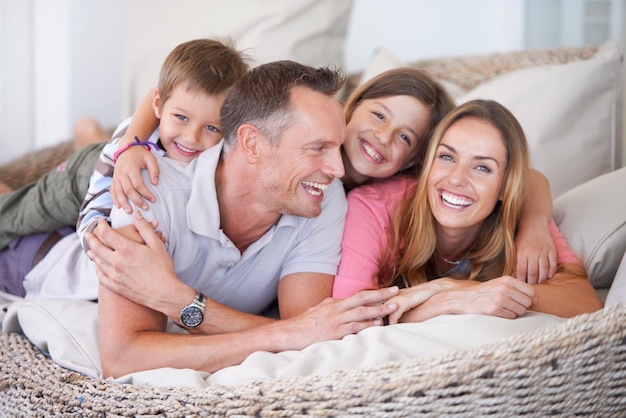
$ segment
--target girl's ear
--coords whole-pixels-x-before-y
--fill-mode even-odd
[[[257,137],[260,134],[258,130],[254,125],[248,124],[243,124],[238,128],[237,135],[237,140],[240,146],[243,151],[245,157],[248,162],[253,163],[258,159],[259,155],[259,143]]]

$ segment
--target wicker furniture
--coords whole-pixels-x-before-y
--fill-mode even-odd
[[[58,366],[20,334],[0,334],[0,409],[2,416],[190,416],[277,417],[290,416],[444,417],[463,416],[579,416],[618,417],[626,415],[626,306],[622,304],[590,314],[580,315],[560,325],[473,349],[403,362],[394,362],[366,370],[337,371],[326,375],[295,378],[274,382],[262,382],[236,387],[213,386],[206,389],[147,387],[117,384],[87,377]]]

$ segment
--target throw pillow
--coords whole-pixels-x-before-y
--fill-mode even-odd
[[[556,197],[575,186],[617,168],[622,155],[617,155],[621,141],[621,64],[618,46],[612,41],[601,47],[591,59],[563,64],[539,66],[515,71],[501,75],[481,84],[459,99],[459,103],[478,98],[497,100],[511,110],[520,122],[529,141],[533,166],[544,174],[550,182],[552,196]]]
[[[626,167],[587,182],[559,196],[554,202],[554,218],[561,231],[574,251],[584,263],[591,282],[595,288],[610,288],[623,255],[626,250],[626,195],[622,191],[626,182]]]

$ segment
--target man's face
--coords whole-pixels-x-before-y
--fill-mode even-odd
[[[280,134],[279,146],[272,146],[265,137],[259,139],[259,144],[263,154],[260,171],[260,182],[264,201],[267,207],[280,213],[306,217],[314,217],[320,214],[324,192],[335,178],[341,178],[344,173],[340,149],[346,135],[346,128],[342,108],[338,101],[332,97],[301,87],[292,89],[291,100],[296,110],[295,122]]]

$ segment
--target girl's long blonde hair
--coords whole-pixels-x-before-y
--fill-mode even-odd
[[[448,114],[436,128],[427,149],[420,181],[399,206],[388,233],[389,240],[386,252],[382,257],[381,267],[378,275],[380,287],[394,284],[415,285],[433,278],[432,258],[436,247],[435,221],[427,197],[427,179],[430,173],[437,149],[444,135],[453,124],[464,118],[473,117],[488,122],[500,132],[507,152],[507,162],[502,185],[501,199],[492,212],[485,220],[479,236],[467,255],[473,265],[468,279],[485,280],[514,272],[516,259],[515,236],[525,199],[530,170],[530,160],[526,138],[519,123],[512,113],[499,103],[488,100],[474,100],[461,105]]]

